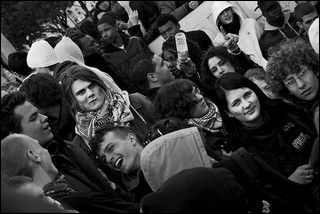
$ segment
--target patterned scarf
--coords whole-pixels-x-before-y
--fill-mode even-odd
[[[90,140],[94,135],[96,130],[102,125],[106,123],[111,122],[117,125],[125,126],[129,126],[129,121],[134,119],[133,115],[130,110],[129,94],[123,90],[122,94],[113,90],[108,90],[106,93],[106,97],[105,102],[101,109],[97,111],[93,112],[76,112],[76,123],[75,132],[82,137],[87,144],[88,144]]]
[[[209,109],[208,113],[203,116],[200,118],[190,118],[186,120],[189,125],[194,126],[201,128],[202,128],[211,132],[214,133],[220,132],[220,128],[222,127],[222,119],[218,109],[216,105],[212,102],[208,100],[206,100]]]
[[[60,175],[56,180],[45,185],[43,188],[45,195],[45,196],[50,197],[54,199],[58,199],[64,196],[66,196],[72,193],[73,193],[77,192],[70,187],[69,187],[64,175]]]

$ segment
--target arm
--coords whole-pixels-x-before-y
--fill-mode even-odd
[[[179,7],[177,9],[174,1],[157,1],[156,4],[157,4],[159,9],[161,13],[161,14],[165,14],[169,13],[173,15],[177,18],[178,22],[180,20],[190,12],[193,10],[189,7],[189,6],[187,2]]]

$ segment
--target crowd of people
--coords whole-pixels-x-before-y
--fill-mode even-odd
[[[319,22],[317,1],[297,1],[294,11],[284,10],[278,1],[257,1],[257,7],[266,19],[263,27],[253,18],[245,18],[238,7],[226,1],[212,1],[213,25],[218,33],[213,40],[202,30],[184,31],[178,22],[204,2],[200,1],[130,1],[126,3],[119,1],[98,1],[92,18],[82,22],[79,28],[69,28],[63,37],[51,37],[35,41],[29,50],[20,50],[9,55],[7,64],[1,64],[1,196],[2,212],[69,212],[160,213],[164,212],[271,213],[284,212],[319,213]],[[188,50],[187,58],[183,58],[178,50],[175,37],[176,33],[185,33]],[[148,46],[158,35],[164,38],[160,55],[153,53]]]

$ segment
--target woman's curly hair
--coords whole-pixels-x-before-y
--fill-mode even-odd
[[[293,39],[285,40],[269,50],[270,57],[268,63],[267,67],[268,79],[269,79],[268,83],[271,87],[274,93],[286,99],[292,100],[292,95],[290,95],[289,91],[286,87],[283,81],[289,74],[299,73],[302,65],[313,71],[318,77],[319,61],[319,57],[309,43],[303,39],[299,38],[295,38]]]

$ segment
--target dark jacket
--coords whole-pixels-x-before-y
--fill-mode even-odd
[[[289,14],[284,12],[286,21],[284,26],[280,29],[277,27],[270,25],[267,21],[266,24],[265,29],[259,40],[260,47],[264,58],[267,59],[269,58],[268,53],[268,48],[273,47],[277,44],[283,40],[287,38],[292,38],[300,36],[298,34],[299,28],[296,24],[296,21],[294,17],[293,13]],[[287,24],[290,23],[291,27]]]
[[[130,63],[133,57],[140,53],[141,52],[149,49],[147,45],[143,42],[142,42],[140,38],[133,36],[134,37],[129,37],[123,33],[120,33],[120,35],[124,44],[124,49],[121,49],[116,47],[111,44],[102,44],[103,56],[107,58],[107,60],[110,59],[111,63],[120,71],[124,79],[123,80],[127,85],[128,91],[129,93],[133,93],[137,91],[133,85],[132,81],[131,80],[132,75],[130,72]]]
[[[123,90],[131,90],[131,87],[127,88],[127,85],[125,81],[124,80],[126,79],[122,73],[116,68],[106,56],[104,58],[100,53],[96,53],[89,56],[84,57],[85,63],[86,65],[97,68],[102,71],[110,75],[119,87]]]
[[[141,91],[141,95],[142,94],[152,101],[153,103],[154,101],[154,100],[158,92],[161,87],[156,87],[158,88],[154,88]]]
[[[59,118],[48,117],[48,122],[50,125],[51,130],[54,135],[59,137],[65,140],[72,141],[76,134],[75,133],[75,121],[71,113],[67,104],[63,104],[63,102],[60,106],[60,109]]]
[[[71,189],[75,190],[77,193],[89,193],[82,195],[89,195],[90,192],[98,197],[92,196],[90,203],[94,210],[107,211],[105,210],[123,212],[135,210],[138,211],[138,207],[137,204],[127,201],[115,190],[111,186],[107,179],[104,178],[94,163],[83,149],[74,144],[62,140],[56,137],[55,140],[45,145],[51,155],[52,161],[57,168],[65,177]],[[72,200],[77,201],[76,197],[70,196]],[[82,203],[78,201],[77,205],[81,206]],[[80,210],[79,206],[73,208]],[[60,198],[53,198],[58,200]]]
[[[141,140],[144,139],[145,135],[149,132],[150,128],[155,122],[155,107],[151,100],[149,99],[145,96],[139,93],[134,93],[129,95],[130,103],[131,103],[131,107],[130,109],[134,117],[134,119],[131,123],[131,127]]]
[[[240,126],[240,138],[246,148],[251,152],[282,174],[288,177],[300,166],[308,163],[309,161],[312,145],[316,138],[316,133],[312,128],[313,126],[312,121],[307,118],[305,114],[298,112],[292,112],[288,111],[286,112],[278,110],[279,112],[263,113],[264,124],[261,127],[251,128]]]

